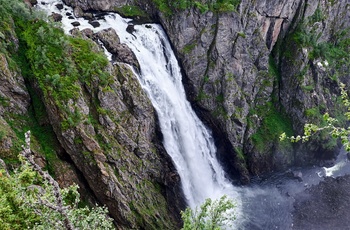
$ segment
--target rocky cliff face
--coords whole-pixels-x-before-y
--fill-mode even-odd
[[[322,121],[321,114],[327,111],[336,116],[340,112],[339,103],[336,99],[339,95],[338,81],[347,82],[349,61],[347,40],[349,24],[349,5],[340,1],[243,1],[237,7],[235,12],[209,12],[201,13],[196,7],[169,15],[158,13],[158,18],[167,32],[182,65],[186,77],[185,81],[190,99],[201,116],[213,130],[218,140],[219,156],[229,163],[229,168],[235,167],[239,171],[243,182],[249,181],[249,174],[255,175],[270,171],[283,169],[292,165],[302,165],[321,162],[334,156],[336,143],[327,139],[326,135],[318,137],[306,145],[291,145],[287,143],[279,143],[278,137],[281,132],[301,134],[303,125],[308,122]],[[342,60],[342,64],[336,64],[337,60]]]

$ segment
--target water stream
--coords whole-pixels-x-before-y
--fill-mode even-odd
[[[183,190],[189,206],[193,208],[200,204],[207,198],[218,198],[225,194],[230,196],[237,204],[236,212],[237,216],[235,229],[292,229],[293,223],[291,213],[293,209],[294,196],[310,185],[318,183],[325,176],[349,173],[349,165],[346,159],[340,158],[336,166],[331,169],[316,167],[300,170],[303,174],[303,181],[299,181],[290,177],[285,173],[277,174],[266,180],[261,180],[247,187],[236,187],[225,178],[225,173],[215,157],[216,149],[210,132],[197,117],[186,98],[185,92],[182,84],[180,68],[166,36],[161,27],[157,24],[135,25],[135,32],[131,34],[125,31],[130,19],[125,19],[116,14],[108,14],[99,20],[100,26],[95,28],[84,19],[71,16],[71,20],[66,15],[73,15],[73,10],[65,5],[61,11],[55,6],[62,0],[41,0],[37,7],[42,9],[49,13],[53,12],[60,13],[63,17],[62,22],[64,30],[68,34],[73,27],[72,22],[76,21],[80,23],[79,29],[89,28],[96,32],[108,28],[113,28],[117,33],[122,43],[127,44],[134,52],[140,64],[140,72],[138,79],[143,88],[147,93],[158,115],[161,128],[164,138],[164,146],[171,157],[181,178]],[[107,56],[111,56],[106,52]]]

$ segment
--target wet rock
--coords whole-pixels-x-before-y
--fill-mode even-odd
[[[93,14],[88,12],[84,12],[82,15],[82,17],[86,20],[90,21],[94,19],[94,18]]]
[[[80,7],[76,7],[73,9],[73,13],[75,17],[83,17],[84,13],[82,9]]]
[[[139,64],[137,59],[135,55],[131,49],[125,44],[121,44],[116,47],[116,60],[119,61],[124,62],[133,66],[137,69],[139,69]]]
[[[80,23],[77,21],[70,23],[75,27],[80,26]]]
[[[100,25],[101,24],[97,21],[89,21],[89,25],[90,24],[95,28],[99,27]]]
[[[89,38],[93,38],[94,34],[94,33],[91,29],[87,28],[81,31],[81,33],[87,37]]]
[[[120,40],[119,37],[114,29],[110,28],[101,31],[96,34],[97,38],[101,40],[101,41],[109,52],[114,53],[118,52],[116,47],[120,44]]]
[[[57,9],[62,10],[64,8],[63,4],[56,4],[55,7],[56,5]]]
[[[293,177],[299,181],[299,182],[303,181],[303,177],[302,179],[303,176],[301,171],[293,171],[292,173]]]
[[[97,20],[104,20],[106,15],[108,14],[101,12],[96,12],[98,13],[94,13],[94,18]]]
[[[68,12],[66,12],[66,16],[72,16],[72,13]]]
[[[74,20],[76,18],[73,16],[69,16],[68,19]]]
[[[56,22],[60,22],[61,21],[63,16],[60,14],[56,13],[52,13],[51,18],[52,16],[52,19]]]
[[[120,44],[119,38],[115,31],[115,30],[110,28],[110,29],[103,30],[97,33],[96,35],[98,38],[104,45],[109,52],[112,53],[114,59],[118,61],[126,63],[131,65],[138,69],[139,68],[139,64],[134,53],[132,51],[128,46],[124,44]]]
[[[131,34],[135,31],[134,26],[134,25],[129,23],[126,29],[127,32]]]

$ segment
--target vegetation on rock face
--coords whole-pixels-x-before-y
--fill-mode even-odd
[[[118,12],[123,16],[128,17],[133,17],[137,16],[146,17],[147,15],[144,11],[139,8],[139,7],[131,5],[124,5],[124,6],[113,9]]]
[[[308,52],[308,56],[310,60],[322,59],[330,64],[334,67],[338,67],[339,68],[341,64],[344,64],[350,60],[349,50],[350,44],[350,39],[348,38],[349,30],[343,30],[334,36],[334,40],[325,42],[320,42],[319,40],[322,34],[322,32],[317,33],[316,29],[311,29],[311,31],[307,31],[306,27],[305,22],[298,25],[296,32],[294,34],[293,38],[297,43],[299,45],[304,48],[311,49]]]
[[[204,13],[208,11],[221,12],[230,12],[235,11],[237,7],[240,3],[240,0],[201,0],[197,1],[193,0],[174,0],[176,1],[168,0],[153,0],[159,10],[167,15],[172,15],[174,11],[179,11],[187,9],[193,7],[197,8],[202,13]]]
[[[350,134],[350,127],[346,127],[339,125],[339,121],[331,116],[327,113],[323,114],[324,123],[320,125],[313,124],[311,123],[305,124],[304,129],[304,135],[293,136],[289,136],[283,133],[279,136],[281,141],[288,139],[292,142],[296,142],[300,141],[304,142],[308,141],[311,137],[317,133],[327,131],[328,135],[334,138],[340,138],[340,139],[346,150],[346,151],[350,151],[350,142],[349,138]],[[350,121],[350,103],[348,95],[346,90],[346,86],[343,84],[341,84],[341,95],[343,104],[347,111],[344,115],[345,115],[348,121]]]
[[[262,108],[259,110],[264,110],[264,112],[260,111],[258,112],[263,118],[261,124],[256,133],[252,135],[252,139],[258,151],[262,151],[266,147],[266,143],[273,141],[277,141],[279,136],[286,131],[290,135],[293,131],[292,127],[291,122],[285,115],[276,110],[272,102],[268,103]]]
[[[26,60],[29,64],[29,78],[36,78],[45,97],[52,97],[59,108],[67,113],[66,117],[62,120],[62,128],[65,129],[76,126],[83,118],[76,108],[69,108],[68,101],[73,100],[74,101],[78,99],[80,86],[78,80],[82,81],[89,90],[92,84],[92,80],[97,77],[102,88],[108,84],[109,74],[102,71],[109,62],[102,53],[96,52],[91,52],[93,45],[88,41],[78,38],[67,37],[62,30],[62,29],[49,24],[42,20],[32,21],[17,20],[18,30],[20,37],[21,45],[20,49],[24,49]]]

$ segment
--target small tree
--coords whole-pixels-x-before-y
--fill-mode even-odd
[[[21,152],[20,159],[23,165],[11,175],[6,172],[0,173],[0,229],[40,229],[44,230],[49,229],[65,229],[69,230],[74,229],[114,229],[112,219],[107,216],[108,210],[103,207],[96,207],[91,209],[87,207],[79,208],[80,197],[78,191],[78,186],[71,186],[62,190],[56,181],[47,172],[43,171],[39,165],[35,163],[30,147],[30,131],[25,134],[25,140],[26,144]]]
[[[210,198],[206,199],[204,203],[201,205],[199,209],[197,208],[194,210],[188,208],[184,211],[181,214],[184,224],[182,230],[220,230],[222,226],[227,228],[231,226],[233,221],[235,220],[235,216],[233,210],[235,206],[233,202],[225,195],[220,198],[220,199],[212,201]]]
[[[280,139],[282,141],[288,138],[292,142],[297,142],[301,140],[303,142],[308,141],[311,136],[321,131],[328,131],[330,136],[334,138],[340,138],[342,143],[347,151],[350,151],[350,143],[349,139],[350,131],[350,127],[343,128],[338,125],[338,120],[332,117],[326,112],[323,116],[324,121],[326,125],[320,126],[313,124],[305,124],[304,129],[304,133],[302,136],[298,135],[299,136],[293,136],[289,137],[284,133],[281,134]],[[341,83],[340,84],[342,102],[347,110],[344,115],[345,115],[348,121],[350,121],[350,103],[348,95],[345,88],[346,88],[345,84]]]

